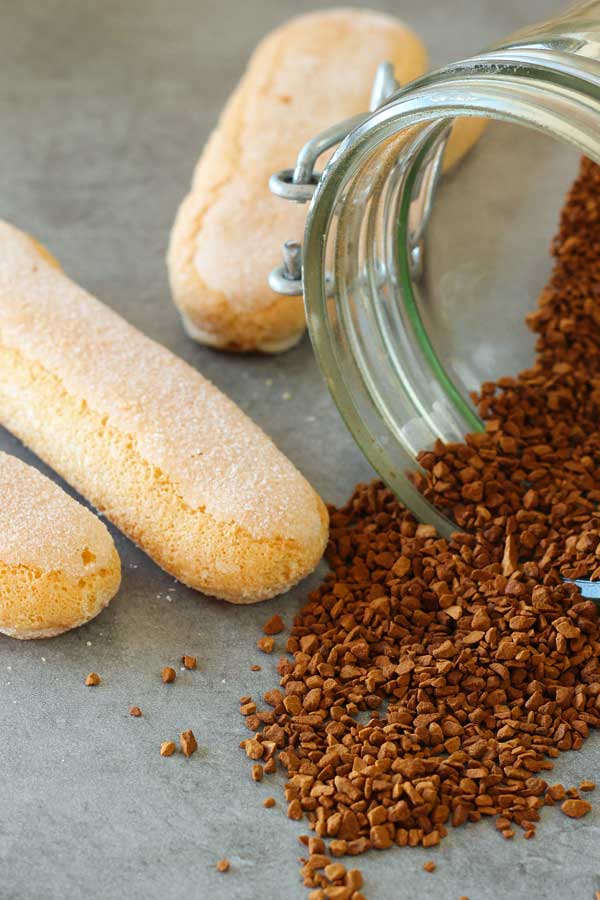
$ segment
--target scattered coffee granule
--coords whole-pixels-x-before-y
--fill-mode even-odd
[[[197,750],[198,746],[197,741],[193,732],[190,728],[180,734],[180,743],[181,749],[184,755],[189,758]]]
[[[266,808],[271,808],[275,806],[276,802],[275,798],[271,797],[267,797],[263,802],[263,806]]]
[[[265,623],[263,627],[263,631],[265,635],[274,635],[279,633],[284,630],[284,622],[279,614],[275,614]]]
[[[255,760],[261,759],[264,754],[264,750],[263,743],[257,739],[251,739],[243,742],[246,754],[250,759]]]
[[[325,877],[331,882],[338,881],[345,877],[346,873],[346,867],[340,863],[331,863],[325,866],[324,871]]]
[[[250,667],[250,671],[255,672],[261,671],[262,669],[261,665],[255,664],[251,666]]]
[[[193,670],[197,668],[197,658],[193,656],[187,655],[182,655],[181,662],[184,667],[189,670]]]
[[[594,791],[596,787],[596,782],[588,780],[583,780],[579,786],[579,790],[585,792],[589,792]]]
[[[437,866],[433,861],[428,861],[423,864],[423,870],[429,873],[433,873],[436,870]]]
[[[566,799],[561,805],[561,811],[566,815],[572,818],[581,818],[591,811],[592,807],[590,803],[581,799]]]
[[[160,748],[160,755],[166,757],[170,756],[174,754],[176,750],[176,744],[172,741],[166,741],[161,743]]]
[[[559,803],[567,816],[585,815],[590,805],[571,790],[543,780],[559,753],[581,747],[591,729],[600,727],[600,628],[597,606],[565,578],[600,577],[600,312],[600,167],[586,160],[568,198],[554,245],[555,270],[528,325],[538,334],[535,365],[521,375],[484,384],[475,400],[486,429],[454,444],[437,443],[419,456],[423,472],[414,475],[417,488],[464,529],[445,541],[431,525],[420,524],[380,482],[358,486],[345,507],[330,510],[329,573],[296,617],[279,668],[281,699],[246,718],[254,737],[244,745],[263,755],[262,742],[273,742],[288,778],[285,793],[290,818],[306,818],[319,839],[328,838],[331,857],[357,855],[373,847],[435,846],[452,827],[494,816],[501,836],[512,840],[517,828],[531,839],[543,807]],[[306,886],[324,889],[304,866]]]
[[[139,706],[134,706],[130,707],[129,712],[130,716],[135,717],[140,717],[142,716],[142,712]]]
[[[257,642],[257,646],[263,653],[269,654],[273,651],[274,647],[274,639],[271,637],[262,637]]]
[[[94,672],[90,672],[87,676],[85,680],[85,686],[97,686],[101,683],[101,679],[99,675]]]
[[[216,862],[216,868],[219,872],[224,873],[228,872],[230,868],[230,862],[226,859],[222,859]]]
[[[303,812],[301,804],[299,799],[295,798],[289,802],[287,813],[288,818],[295,820],[300,820],[303,816]]]
[[[176,674],[175,670],[171,667],[164,667],[161,672],[161,676],[163,683],[170,683],[174,682],[176,678]]]
[[[266,741],[275,742],[279,760],[289,774],[286,795],[290,817],[306,816],[319,837],[332,837],[331,854],[356,854],[373,847],[436,845],[449,827],[493,815],[502,818],[501,834],[510,839],[514,824],[530,834],[538,820],[548,786],[542,777],[560,751],[581,746],[589,728],[600,724],[600,633],[596,604],[581,599],[574,585],[559,583],[551,588],[526,577],[511,580],[480,555],[475,537],[458,534],[450,545],[418,524],[382,484],[359,487],[344,509],[331,511],[330,574],[297,617],[286,646],[293,658],[279,661],[280,693],[267,692],[274,716],[244,744],[259,759]],[[586,638],[570,638],[562,650],[557,645],[557,625],[566,619]],[[371,712],[370,722],[358,722],[357,713]],[[400,558],[410,560],[410,568],[395,565]]]

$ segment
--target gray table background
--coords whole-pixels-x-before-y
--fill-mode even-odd
[[[123,562],[123,589],[107,611],[85,628],[50,641],[23,643],[0,637],[0,896],[3,900],[225,898],[284,900],[306,897],[297,874],[298,837],[307,827],[286,820],[280,778],[255,786],[237,743],[247,734],[237,711],[238,696],[274,687],[276,656],[266,658],[254,648],[263,621],[277,610],[289,624],[307,589],[306,583],[287,596],[256,607],[238,608],[196,595],[159,570],[121,535],[114,533]],[[371,472],[340,421],[321,381],[308,340],[281,358],[229,358],[197,346],[185,337],[169,299],[164,258],[170,225],[202,145],[257,39],[296,11],[318,7],[318,3],[266,0],[243,5],[230,0],[0,0],[0,167],[2,182],[0,215],[38,236],[59,257],[67,272],[144,331],[199,368],[265,428],[328,500],[340,501]],[[361,858],[369,898],[507,900],[574,897],[591,900],[600,883],[597,812],[576,823],[549,809],[535,841],[503,842],[489,822],[455,831],[434,851],[394,850]],[[498,297],[507,296],[513,278],[533,301],[547,267],[546,250],[563,189],[573,171],[522,138],[515,144],[491,131],[471,159],[470,196],[481,196],[484,210],[463,214],[464,191],[451,178],[442,201],[462,240],[465,221],[480,235],[478,261],[452,271],[450,250],[439,257],[451,298],[468,281],[473,304],[482,277]],[[553,0],[454,0],[373,2],[372,6],[399,14],[424,36],[434,64],[464,55],[557,8]],[[556,778],[572,784],[599,771],[600,743],[593,737],[579,754],[569,754],[556,766]],[[191,760],[159,758],[158,745],[191,726],[202,748]],[[181,673],[173,686],[162,686],[159,671],[186,652],[199,657],[199,671]],[[541,206],[534,214],[525,207],[526,228],[514,236],[511,205],[532,185]],[[44,468],[6,432],[0,432],[0,447]],[[102,686],[92,691],[82,685],[90,669],[102,673]],[[227,876],[215,873],[214,862],[225,855],[233,865]],[[279,800],[275,810],[263,810],[261,800],[271,792]],[[421,871],[427,857],[439,863],[433,876]],[[142,720],[127,716],[132,703],[142,706]],[[248,672],[254,661],[264,665],[260,673]],[[522,317],[523,301],[517,297],[514,307]]]

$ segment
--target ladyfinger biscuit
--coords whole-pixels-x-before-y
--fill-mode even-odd
[[[189,336],[202,343],[229,350],[279,352],[294,346],[306,329],[301,297],[281,297],[268,286],[269,272],[280,263],[283,241],[302,237],[308,207],[287,202],[270,194],[268,184],[270,174],[292,165],[305,142],[343,119],[368,110],[373,79],[379,62],[392,61],[396,78],[403,84],[424,73],[427,63],[425,49],[418,37],[396,18],[369,10],[338,8],[299,16],[268,35],[258,46],[241,81],[230,98],[196,168],[191,190],[180,206],[171,235],[168,263],[172,294]],[[455,124],[444,157],[445,171],[455,164],[477,140],[485,124],[483,119],[463,118]],[[318,160],[322,169],[330,153]]]
[[[61,475],[166,570],[192,588],[238,603],[254,602],[281,593],[311,571],[320,559],[327,537],[328,515],[322,502],[303,477],[254,423],[192,367],[142,334],[67,278],[31,238],[6,223],[0,223],[0,421]]]
[[[197,165],[191,190],[180,207],[171,236],[168,263],[173,297],[189,334],[202,343],[233,350],[279,352],[297,343],[305,328],[302,298],[281,297],[268,287],[268,273],[281,262],[281,250],[284,240],[302,237],[307,207],[283,201],[269,193],[268,182],[271,173],[292,166],[302,145],[325,128],[369,108],[370,91],[378,63],[388,60],[394,64],[396,76],[403,84],[426,71],[426,53],[421,41],[396,18],[373,11],[342,8],[300,15],[268,35],[256,48],[243,78],[230,99]]]
[[[51,637],[83,624],[101,612],[119,590],[121,572],[120,560],[109,532],[100,520],[39,472],[13,456],[0,452],[0,632],[19,639]]]

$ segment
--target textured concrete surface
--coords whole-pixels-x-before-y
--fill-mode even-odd
[[[175,583],[119,534],[114,534],[125,566],[122,590],[109,609],[87,627],[51,641],[22,643],[0,638],[0,899],[5,900],[169,900],[175,898],[294,900],[304,897],[296,863],[303,826],[284,818],[280,780],[254,785],[237,743],[246,735],[237,712],[238,696],[274,687],[276,657],[264,657],[254,648],[263,620],[278,610],[289,624],[308,587],[255,608],[237,608],[201,597]],[[242,5],[230,0],[19,0],[0,0],[2,216],[39,236],[59,258],[68,272],[146,332],[202,370],[251,414],[302,469],[327,499],[340,500],[370,471],[340,421],[319,376],[308,341],[281,358],[231,358],[197,347],[184,336],[168,295],[164,258],[169,228],[199,152],[253,45],[266,30],[313,3],[265,0]],[[521,136],[518,143],[501,131],[490,130],[473,157],[445,188],[439,214],[460,227],[461,240],[441,246],[438,267],[450,301],[469,284],[474,304],[481,276],[501,303],[513,285],[534,297],[547,267],[546,247],[572,166],[538,152],[535,137]],[[599,812],[576,823],[549,809],[535,841],[503,842],[489,822],[452,832],[437,850],[376,852],[362,859],[370,900],[452,900],[591,899],[600,887]],[[371,5],[400,14],[424,36],[436,64],[463,55],[556,8],[552,0],[482,0],[378,2]],[[599,771],[600,742],[593,737],[580,753],[567,755],[556,767],[556,777],[572,784]],[[159,757],[158,744],[191,726],[202,748],[191,760]],[[533,170],[542,212],[534,217],[522,202],[525,225],[515,238],[511,197],[524,198]],[[186,652],[198,655],[199,671],[180,673],[174,685],[161,685],[159,671]],[[0,431],[0,447],[41,465],[9,435]],[[91,669],[102,674],[102,686],[90,691],[82,682]],[[213,865],[223,855],[232,860],[231,872],[219,876]],[[263,810],[261,800],[270,793],[279,798],[276,809]],[[426,857],[439,863],[432,876],[421,871]],[[132,720],[126,711],[135,702],[145,717]],[[489,206],[491,219],[476,210],[478,197]],[[248,671],[255,661],[264,665],[259,674]]]

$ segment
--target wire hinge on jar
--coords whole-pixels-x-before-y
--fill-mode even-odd
[[[323,153],[340,143],[374,111],[384,104],[398,89],[399,85],[395,78],[393,65],[389,62],[381,62],[377,69],[371,93],[369,112],[353,116],[322,132],[306,143],[299,153],[294,169],[285,169],[272,175],[269,180],[269,188],[274,195],[296,203],[306,203],[311,201],[321,176],[315,169],[316,162]],[[269,274],[269,284],[271,289],[280,294],[290,296],[301,296],[303,292],[302,265],[302,247],[298,240],[287,240],[283,246],[283,262]]]

